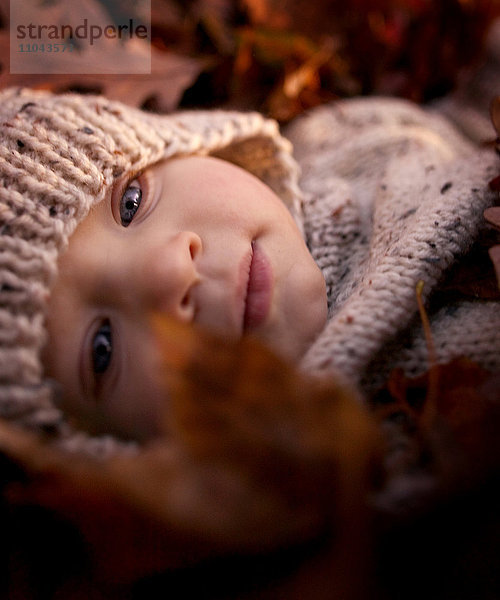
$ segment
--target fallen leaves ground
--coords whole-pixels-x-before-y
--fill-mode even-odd
[[[318,0],[314,2],[299,0],[151,0],[152,74],[141,76],[10,75],[8,67],[8,0],[0,0],[0,86],[27,85],[56,90],[98,91],[132,105],[168,112],[180,106],[228,106],[244,109],[256,109],[285,122],[308,108],[332,99],[358,94],[381,93],[404,96],[417,101],[429,100],[452,89],[464,69],[481,58],[489,25],[500,10],[499,0],[443,0],[436,2],[421,0]],[[140,2],[82,0],[71,6],[72,18],[76,21],[79,14],[97,14],[101,23],[103,14],[139,17]],[[132,64],[144,48],[144,44],[125,45],[117,52],[114,46],[105,54],[84,57],[90,62],[97,60],[112,67],[118,61]],[[68,22],[64,15],[70,5],[57,0],[43,5],[54,24]]]

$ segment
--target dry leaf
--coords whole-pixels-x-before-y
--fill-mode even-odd
[[[57,92],[70,91],[87,91],[104,94],[109,98],[137,107],[145,107],[162,112],[169,112],[177,108],[185,90],[190,87],[202,70],[208,66],[208,60],[194,58],[159,49],[136,37],[119,44],[113,39],[101,38],[98,45],[94,44],[82,49],[58,53],[58,68],[64,72],[60,74],[10,74],[9,67],[10,38],[8,29],[0,32],[0,56],[6,57],[1,63],[0,87],[14,86],[18,85],[46,89]],[[94,23],[109,23],[113,20],[96,0],[83,0],[70,8],[66,2],[48,3],[42,8],[52,24],[80,23],[85,18]],[[138,71],[151,53],[151,73],[142,75],[116,74],[117,67],[125,65],[129,72]],[[50,61],[51,53],[38,53],[37,64],[42,72],[45,61]],[[91,74],[96,64],[107,74]],[[137,7],[133,7],[131,18],[136,16]],[[76,60],[79,73],[74,73]],[[51,70],[51,63],[47,62],[47,71]]]
[[[164,357],[169,397],[165,435],[133,456],[124,455],[100,462],[79,456],[70,456],[31,435],[0,424],[0,450],[23,474],[6,480],[3,494],[12,510],[38,505],[67,522],[81,534],[83,548],[68,548],[68,555],[84,551],[87,579],[124,586],[153,573],[202,564],[204,560],[233,556],[262,557],[321,542],[320,546],[328,551],[328,562],[320,561],[323,576],[347,598],[365,579],[359,577],[364,571],[369,534],[366,495],[371,486],[380,451],[379,438],[369,414],[361,408],[353,391],[335,382],[329,385],[305,379],[252,339],[229,345],[217,338],[161,319],[156,325]],[[307,581],[299,569],[300,590]],[[300,599],[290,593],[286,597]]]
[[[168,112],[176,109],[185,90],[190,86],[207,63],[203,61],[159,51],[152,47],[151,52],[152,71],[150,75],[103,75],[81,74],[61,74],[49,75],[45,74],[19,75],[10,74],[7,65],[3,62],[0,77],[0,87],[17,86],[28,86],[40,89],[47,89],[54,92],[77,91],[89,91],[106,95],[110,99],[117,100],[136,107],[141,107],[146,104],[161,112]],[[112,71],[117,60],[133,62],[134,54],[146,50],[138,40],[134,40],[122,49],[117,48],[108,54],[106,59]],[[3,31],[0,35],[0,51],[3,56],[8,56],[9,37]],[[97,58],[89,51],[88,60],[93,62]]]
[[[443,303],[449,301],[456,301],[459,297],[493,300],[500,300],[500,292],[496,275],[488,254],[491,247],[500,243],[500,235],[494,230],[482,232],[481,237],[467,254],[450,269],[445,279],[439,283],[434,292],[440,295]],[[487,216],[489,209],[484,213],[485,219],[490,220]]]
[[[432,99],[453,86],[463,66],[471,63],[483,50],[488,28],[494,16],[500,14],[499,3],[452,0],[446,4],[402,0],[397,2],[357,0],[354,10],[349,3],[324,1],[316,2],[281,0],[216,0],[181,3],[171,0],[152,0],[152,43],[155,51],[152,77],[89,77],[64,79],[30,77],[20,80],[8,79],[5,63],[0,85],[21,84],[60,90],[100,91],[134,105],[164,111],[176,109],[180,100],[185,107],[217,106],[264,111],[285,121],[307,108],[341,97],[373,92],[405,96],[418,100]],[[321,47],[325,38],[334,39],[336,50],[333,57],[312,69],[300,49],[305,44],[317,49]],[[111,66],[124,63],[133,64],[138,52],[129,47],[125,54],[113,57],[113,49],[97,58]],[[83,13],[82,8],[95,12],[103,10],[98,0],[85,0],[70,7],[73,15]],[[43,6],[59,17],[70,5],[63,2],[47,2]],[[116,2],[126,13],[136,11],[136,4],[128,0],[125,4]],[[287,45],[283,41],[286,36],[292,42]],[[288,94],[291,89],[300,93]]]
[[[365,93],[382,93],[405,96],[420,101],[440,95],[452,88],[463,66],[468,66],[481,55],[486,33],[494,17],[499,14],[500,7],[497,3],[454,0],[434,3],[415,1],[357,0],[353,2],[333,2],[326,0],[315,2],[288,0],[244,0],[243,4],[247,7],[250,23],[257,27],[303,34],[316,42],[321,35],[338,36],[341,40],[341,54],[348,66],[350,75],[357,81],[357,89]]]
[[[242,27],[237,30],[238,43],[231,86],[231,97],[237,104],[252,102],[261,110],[282,122],[288,121],[308,108],[328,101],[336,97],[334,93],[326,89],[323,79],[336,77],[338,82],[346,74],[342,62],[338,59],[336,42],[331,36],[314,43],[303,35],[287,32],[280,32]],[[266,81],[266,86],[262,87],[262,81]]]
[[[428,468],[437,476],[437,489],[452,485],[460,488],[484,477],[492,471],[500,469],[500,445],[498,434],[500,423],[500,396],[499,375],[488,372],[469,360],[460,358],[445,364],[434,365],[429,372],[415,378],[408,378],[399,370],[393,372],[384,389],[376,395],[373,401],[375,412],[382,421],[399,421],[406,430],[408,437],[418,441],[418,448],[425,456]],[[416,458],[413,454],[406,467],[409,471],[415,467],[415,460],[420,461],[423,455]],[[431,379],[434,388],[430,394]]]

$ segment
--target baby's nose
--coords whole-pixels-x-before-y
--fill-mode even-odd
[[[202,247],[201,239],[193,232],[183,231],[170,238],[167,242],[154,247],[142,267],[143,271],[138,278],[143,282],[142,289],[142,300],[146,307],[163,312],[184,322],[192,322],[196,308],[193,292],[193,288],[199,281],[199,276],[196,269],[195,260]]]

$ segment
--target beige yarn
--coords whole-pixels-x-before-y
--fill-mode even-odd
[[[402,367],[411,376],[428,369],[427,352],[418,313],[416,287],[421,279],[424,283],[423,299],[432,299],[432,291],[451,266],[465,254],[484,227],[483,210],[497,200],[497,193],[490,190],[487,183],[499,172],[498,159],[492,150],[483,150],[466,140],[444,120],[402,100],[376,98],[341,101],[313,111],[288,128],[287,134],[294,144],[296,155],[303,170],[301,182],[306,198],[304,206],[305,231],[312,254],[322,269],[327,282],[330,316],[328,325],[305,356],[302,365],[306,371],[323,374],[339,372],[370,391],[381,385],[393,367]],[[479,301],[457,302],[453,306],[433,308],[431,325],[439,362],[445,362],[464,354],[490,370],[500,369],[500,303]]]
[[[54,403],[54,385],[44,379],[39,353],[46,339],[44,318],[50,285],[56,273],[56,261],[78,223],[86,216],[91,206],[104,198],[116,177],[127,172],[135,173],[164,158],[194,154],[209,154],[223,158],[241,166],[259,177],[277,193],[296,216],[300,211],[300,202],[297,184],[298,173],[289,142],[280,136],[276,123],[257,114],[216,111],[200,111],[161,116],[142,112],[98,96],[65,95],[54,96],[46,92],[13,87],[0,92],[0,417],[35,427],[61,431],[62,418]],[[72,445],[77,448],[81,436],[72,436]]]

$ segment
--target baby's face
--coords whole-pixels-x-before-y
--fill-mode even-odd
[[[170,160],[155,165],[134,179],[119,181],[107,198],[95,207],[70,238],[68,250],[59,258],[59,274],[51,295],[48,319],[49,340],[43,358],[47,372],[62,384],[64,405],[86,426],[95,432],[113,431],[138,439],[146,439],[158,434],[160,409],[167,401],[160,374],[161,364],[149,315],[155,311],[188,323],[203,326],[234,340],[249,332],[292,359],[298,358],[326,323],[326,285],[285,205],[264,183],[240,168],[216,158],[190,157]]]

